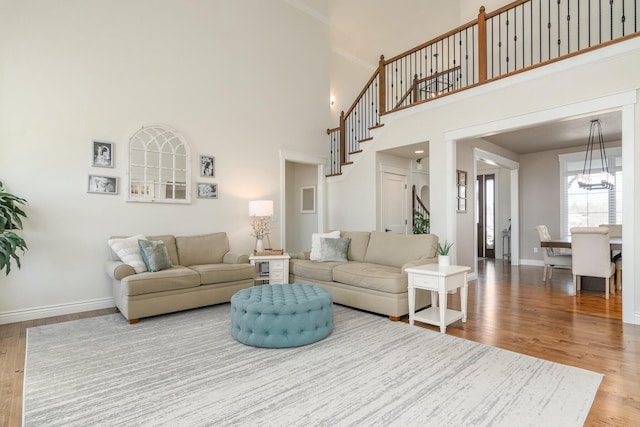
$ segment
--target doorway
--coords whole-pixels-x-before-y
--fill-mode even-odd
[[[477,236],[477,254],[478,258],[495,258],[495,221],[496,204],[495,189],[495,174],[478,174],[476,180],[476,201],[477,205],[476,212]]]
[[[386,232],[398,234],[407,234],[407,175],[403,174],[384,171],[382,175],[381,208],[381,230]]]

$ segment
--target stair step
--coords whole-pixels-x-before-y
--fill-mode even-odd
[[[341,172],[339,173],[330,174],[326,175],[327,178],[335,176],[339,176],[343,174]]]
[[[344,166],[353,164],[353,161],[348,161],[350,162],[341,163],[341,166]]]
[[[364,150],[356,150],[358,151],[354,151],[347,153],[350,155],[352,155],[357,154],[362,152]]]
[[[368,128],[370,130],[371,130],[382,127],[385,125],[382,123],[375,125]]]
[[[359,140],[358,139],[358,143],[361,143],[366,142],[374,139],[372,138],[374,137],[370,137],[366,138],[363,139]]]

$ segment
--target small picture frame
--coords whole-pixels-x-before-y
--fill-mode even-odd
[[[466,185],[467,183],[467,171],[457,170],[457,184],[460,185]]]
[[[316,213],[316,186],[305,186],[301,188],[301,208],[300,212],[304,214]]]
[[[200,177],[215,177],[215,157],[202,155],[200,157]]]
[[[466,190],[467,178],[467,171],[457,170],[456,174],[457,190],[457,204],[456,209],[457,213],[466,213],[467,209],[467,194]]]
[[[102,141],[94,140],[92,142],[92,167],[99,167],[114,168],[114,143]]]
[[[113,195],[118,194],[118,177],[107,176],[97,175],[88,175],[88,183],[87,192],[90,193],[105,194],[109,194]]]
[[[218,199],[218,184],[206,183],[197,183],[197,198],[212,199]]]

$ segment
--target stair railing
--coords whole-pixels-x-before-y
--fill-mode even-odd
[[[639,36],[637,24],[639,0],[518,0],[488,14],[482,6],[476,19],[410,50],[387,60],[381,55],[378,67],[347,112],[341,112],[339,127],[326,130],[330,138],[331,175],[339,175],[343,165],[352,163],[352,155],[361,151],[361,143],[371,139],[370,130],[381,126],[380,116],[445,96],[494,80],[532,69],[589,51]]]

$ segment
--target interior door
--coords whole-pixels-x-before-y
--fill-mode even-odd
[[[477,175],[476,196],[477,204],[476,215],[478,243],[478,258],[495,258],[495,174]]]
[[[383,172],[382,176],[381,207],[381,223],[383,231],[400,234],[406,234],[407,226],[407,176],[388,172]]]

